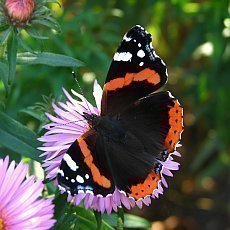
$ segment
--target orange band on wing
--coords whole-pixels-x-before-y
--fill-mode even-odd
[[[131,186],[130,191],[131,189],[131,193],[127,194],[131,197],[132,197],[137,200],[153,193],[154,189],[157,189],[158,187],[158,183],[160,179],[160,174],[156,174],[153,169],[153,171],[151,171],[147,177],[144,182],[136,185]]]
[[[109,91],[113,91],[115,90],[131,84],[134,80],[134,82],[141,81],[146,81],[151,84],[156,85],[160,82],[160,78],[159,74],[155,71],[148,68],[145,69],[137,73],[128,73],[122,78],[117,78],[110,81],[105,84],[104,89],[104,90]]]
[[[169,122],[170,128],[165,140],[165,148],[170,152],[174,151],[176,145],[180,139],[181,134],[183,130],[183,110],[178,101],[176,100],[174,100],[175,105],[169,109]]]
[[[95,182],[99,185],[105,188],[109,188],[111,187],[111,183],[107,178],[102,175],[101,175],[99,170],[93,162],[93,158],[87,144],[83,138],[81,137],[79,138],[78,139],[78,143],[82,152],[84,156],[84,161],[87,165],[91,171],[93,178],[94,182]]]
[[[146,80],[150,83],[152,83],[154,85],[158,84],[160,81],[160,77],[158,73],[153,70],[149,69],[144,69],[144,70],[136,74],[134,74],[134,76],[133,80],[136,81],[142,81]]]

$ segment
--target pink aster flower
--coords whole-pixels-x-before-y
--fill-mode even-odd
[[[0,229],[8,229],[12,230],[25,229],[50,229],[54,224],[56,220],[53,220],[54,206],[52,203],[52,199],[38,199],[44,187],[41,181],[35,181],[35,177],[31,176],[26,179],[26,175],[28,172],[28,166],[21,162],[16,166],[16,164],[13,160],[9,165],[9,157],[7,156],[4,160],[0,159],[0,225]]]
[[[55,116],[50,114],[46,114],[49,119],[52,122],[44,126],[47,131],[42,137],[37,140],[44,142],[42,147],[38,148],[45,152],[40,156],[45,158],[43,165],[47,174],[47,179],[56,179],[62,159],[64,155],[73,142],[83,134],[88,128],[88,122],[82,117],[83,113],[93,113],[99,116],[101,109],[101,100],[103,92],[99,84],[95,80],[94,85],[94,90],[93,94],[95,99],[96,107],[90,104],[84,97],[73,90],[70,90],[75,97],[71,96],[64,88],[63,91],[67,98],[67,103],[59,102],[58,105],[54,104],[53,105]],[[165,176],[173,177],[172,171],[179,170],[179,163],[175,162],[173,156],[180,156],[179,152],[175,151],[168,156],[168,158],[164,161],[158,161],[162,165],[161,174],[161,179],[158,183],[158,187],[153,191],[152,195],[149,195],[136,201],[132,198],[127,196],[125,192],[116,188],[114,192],[104,197],[101,195],[94,195],[90,193],[79,193],[73,197],[68,193],[68,201],[73,200],[74,204],[78,206],[83,199],[86,210],[90,207],[97,211],[111,213],[112,210],[117,211],[119,206],[123,205],[128,209],[132,208],[136,205],[141,209],[144,203],[147,206],[151,204],[151,198],[158,198],[160,194],[163,194],[163,186],[167,188],[168,186]],[[58,186],[62,194],[66,191],[63,187]],[[54,184],[57,184],[56,180]],[[178,143],[177,147],[179,147]]]

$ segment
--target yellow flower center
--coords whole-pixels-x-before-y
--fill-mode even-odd
[[[3,230],[3,221],[0,217],[0,230]]]
[[[0,217],[0,230],[6,230],[6,228],[5,228],[3,219]]]

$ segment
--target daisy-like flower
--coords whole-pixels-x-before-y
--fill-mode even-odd
[[[52,199],[38,199],[44,187],[41,181],[35,181],[35,177],[31,176],[26,179],[26,175],[28,172],[28,165],[21,162],[16,166],[15,162],[13,160],[9,165],[9,157],[7,156],[4,160],[0,159],[0,227],[1,230],[35,229],[49,229],[53,226],[56,221],[53,219],[54,207],[52,203]]]
[[[84,97],[73,90],[71,90],[72,94],[77,98],[73,98],[64,88],[63,91],[67,98],[67,103],[59,102],[58,105],[54,104],[53,105],[55,116],[50,114],[46,114],[49,119],[52,122],[44,126],[47,131],[42,137],[37,140],[44,142],[42,147],[38,148],[45,152],[40,156],[45,158],[43,165],[47,174],[47,179],[55,179],[57,175],[63,156],[74,141],[82,135],[89,127],[88,122],[83,118],[82,114],[84,113],[100,115],[101,107],[102,90],[99,84],[95,80],[94,85],[94,90],[93,94],[96,102],[96,107],[90,104]],[[119,206],[124,205],[128,210],[137,205],[140,209],[144,203],[147,206],[151,204],[151,198],[158,198],[160,194],[163,194],[163,186],[167,188],[168,186],[164,176],[173,176],[171,171],[175,170],[179,170],[179,163],[175,162],[173,156],[180,156],[179,152],[175,151],[168,156],[168,158],[164,161],[158,161],[162,165],[161,174],[161,179],[158,183],[158,187],[153,191],[152,195],[149,195],[142,199],[136,201],[132,198],[127,196],[125,192],[116,188],[114,192],[104,197],[100,195],[95,195],[88,193],[80,193],[72,197],[69,193],[68,198],[69,202],[73,199],[75,205],[78,205],[83,200],[86,209],[90,207],[97,211],[111,213],[112,210],[117,211]],[[66,191],[60,186],[59,187],[62,194]],[[178,143],[177,147],[179,147]]]

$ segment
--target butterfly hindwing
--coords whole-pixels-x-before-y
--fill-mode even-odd
[[[178,101],[171,93],[167,91],[162,91],[164,92],[152,93],[145,97],[139,99],[131,105],[124,110],[120,115],[121,120],[123,120],[125,129],[129,130],[137,136],[139,140],[142,140],[142,143],[148,151],[156,150],[152,152],[159,152],[163,150],[170,152],[174,151],[176,145],[180,139],[180,135],[183,130],[183,125],[182,120],[183,112],[181,106]]]
[[[142,27],[137,25],[128,31],[124,37],[114,56],[112,63],[108,72],[103,92],[102,103],[102,108],[101,115],[109,114],[112,115],[118,111],[121,111],[125,107],[136,100],[155,91],[165,84],[167,80],[167,70],[165,64],[159,56],[155,52],[152,46],[152,39],[150,34]]]
[[[169,153],[173,151],[180,138],[180,134],[183,128],[181,120],[182,121],[181,107],[176,99],[172,97],[170,92],[161,92],[151,94],[138,100],[124,110],[117,119],[116,123],[119,128],[123,132],[119,139],[112,138],[112,133],[110,138],[105,140],[104,143],[105,148],[108,153],[107,156],[114,182],[119,189],[125,191],[128,195],[137,199],[152,194],[153,190],[157,188],[161,175],[160,173],[162,166],[157,160],[164,161]],[[177,130],[178,135],[174,135],[174,139],[171,140],[171,145],[168,145],[167,141],[173,132],[172,130]]]

